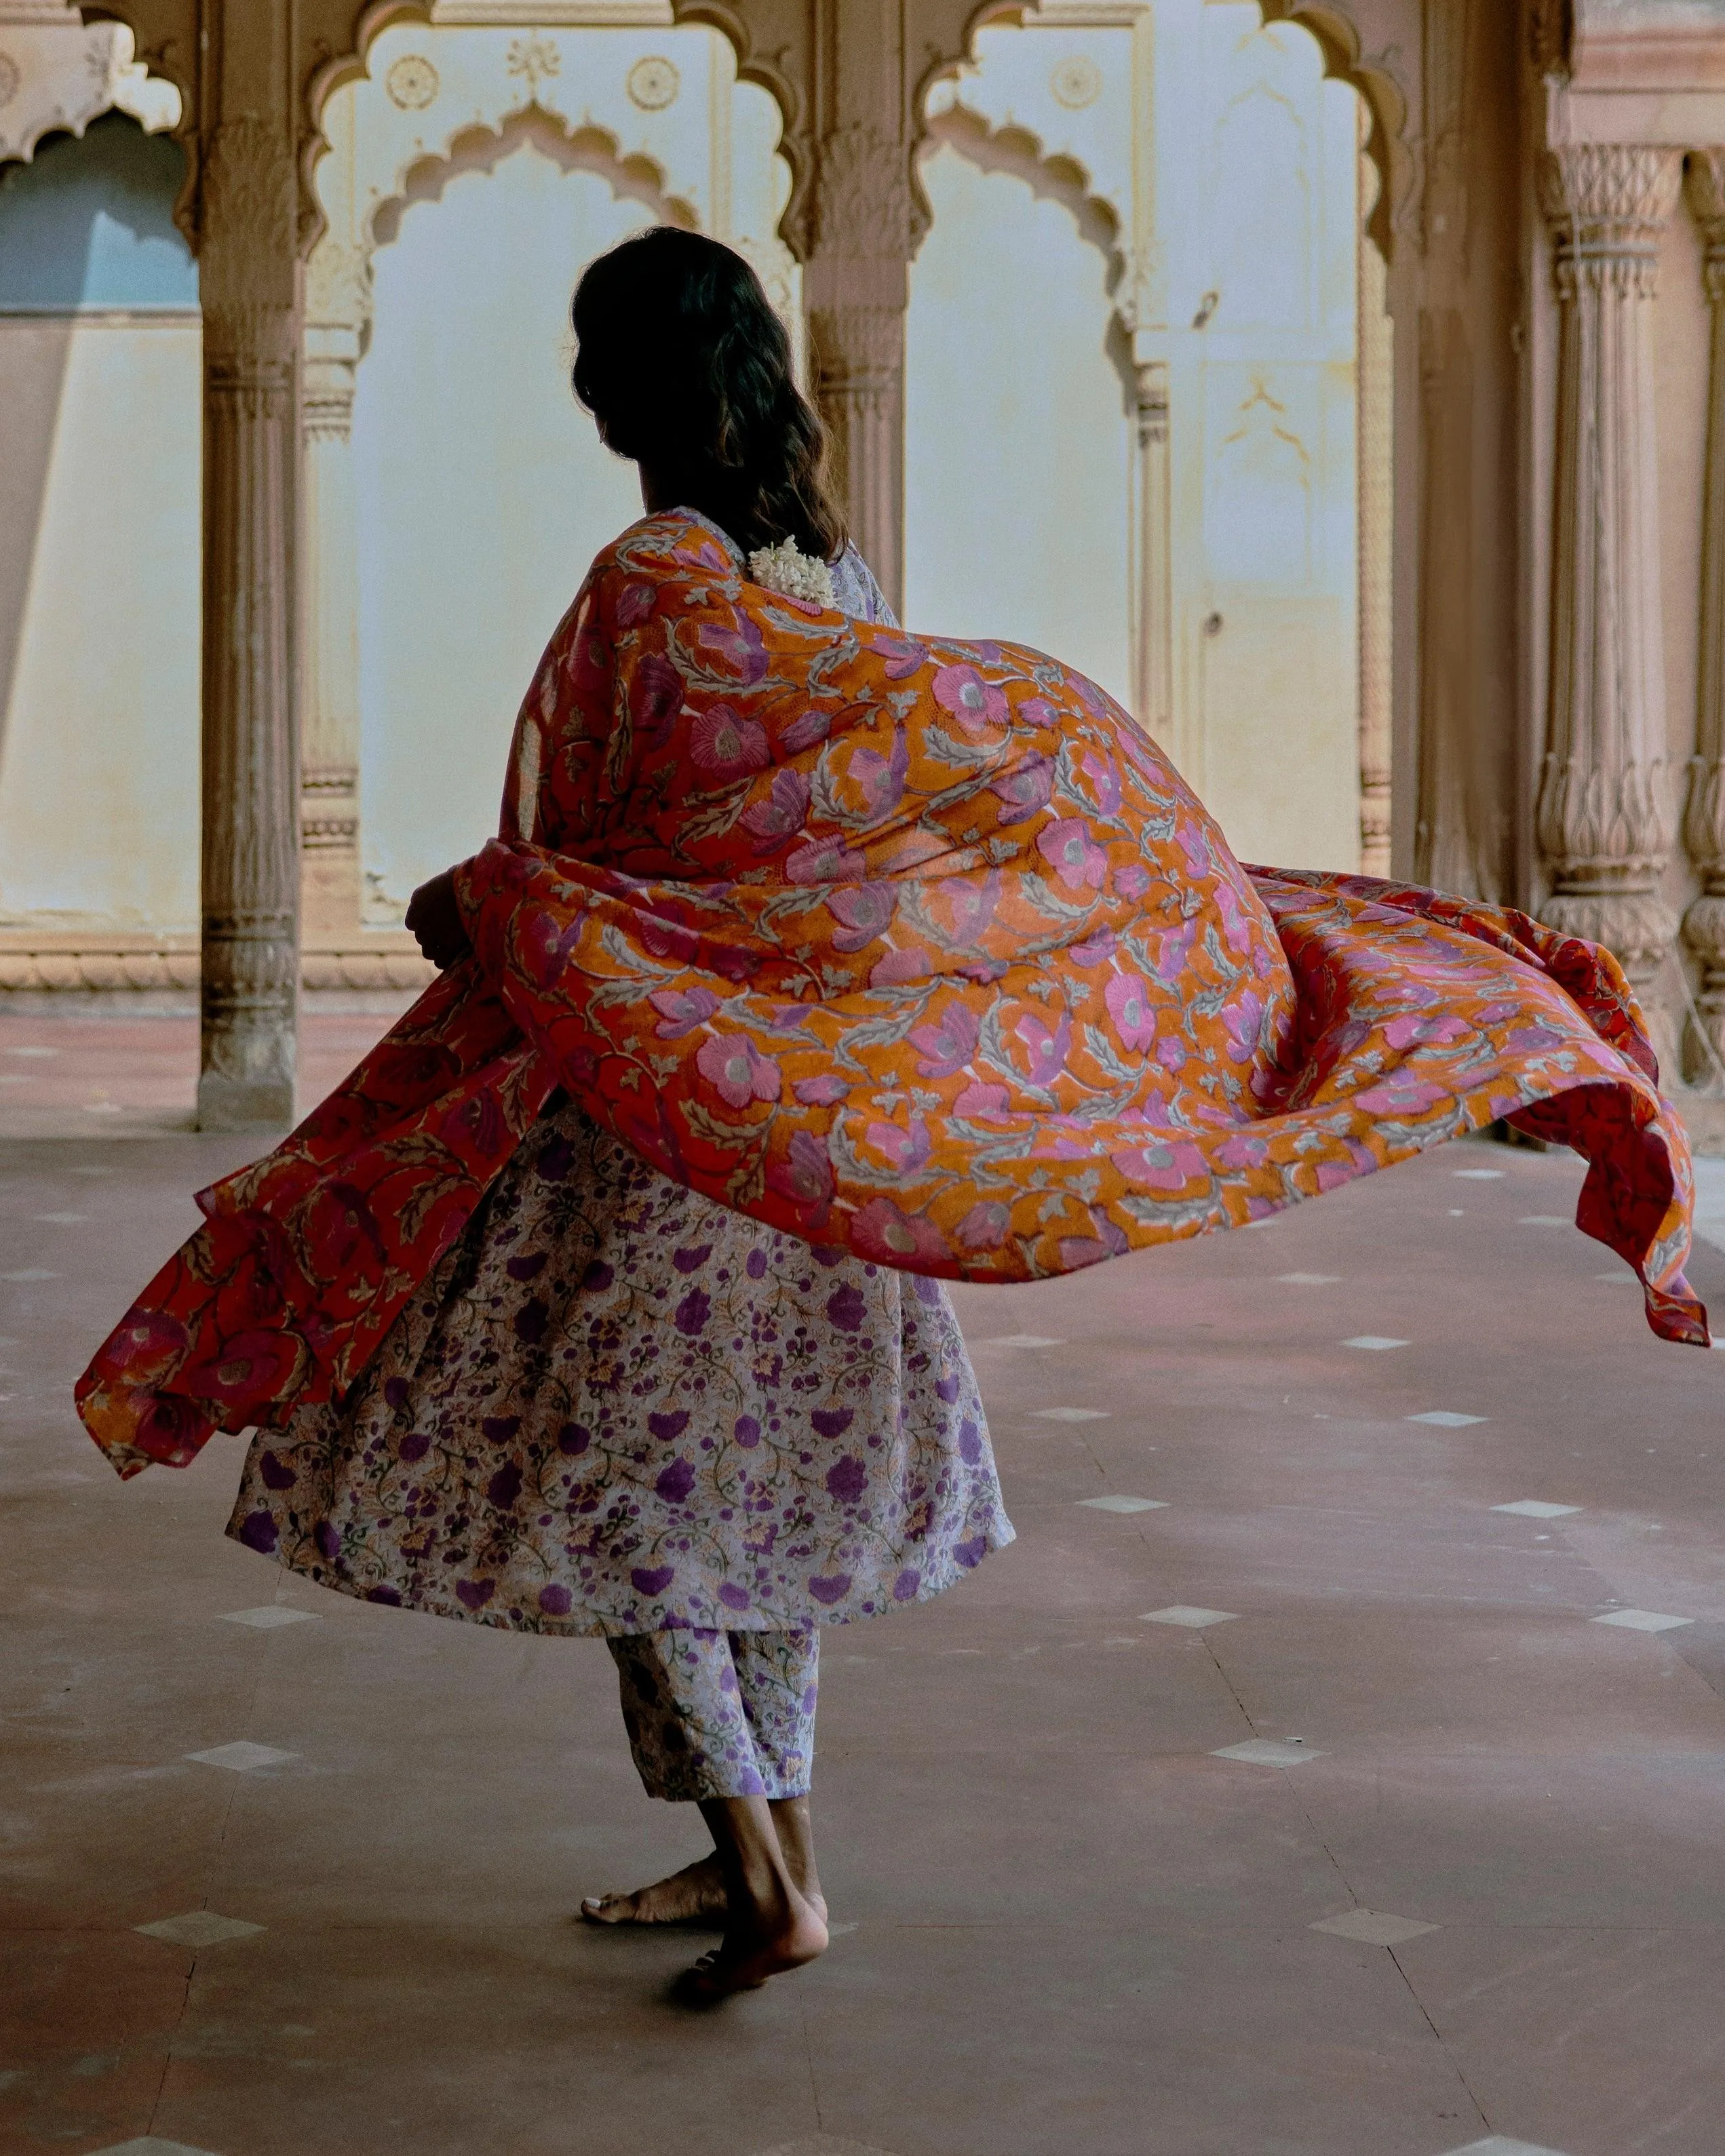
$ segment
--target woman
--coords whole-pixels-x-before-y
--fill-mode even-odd
[[[306,1408],[254,1440],[229,1532],[328,1586],[457,1618],[511,1624],[510,1584],[531,1573],[534,1630],[604,1636],[617,1662],[633,1753],[649,1795],[701,1805],[715,1854],[653,1887],[585,1902],[583,1913],[604,1925],[723,1917],[724,1943],[695,1973],[710,1995],[752,1986],[819,1954],[828,1941],[809,1815],[819,1625],[935,1594],[1010,1537],[973,1373],[942,1287],[777,1234],[661,1176],[558,1096],[459,1241],[398,1322],[345,1406]],[[823,484],[824,429],[794,383],[787,336],[749,266],[726,248],[680,229],[654,228],[591,266],[575,295],[576,390],[611,449],[638,463],[645,509],[696,511],[739,558],[792,542],[809,566],[829,563],[834,604],[867,621],[891,617]],[[469,953],[449,874],[418,891],[407,917],[428,957],[448,968]],[[691,1563],[705,1575],[694,1595],[728,1616],[725,1628],[687,1625]],[[587,1533],[568,1537],[569,1481]],[[663,1544],[679,1553],[674,1600]]]
[[[1040,1279],[1194,1235],[1246,1224],[1504,1116],[1589,1158],[1577,1221],[1636,1268],[1656,1332],[1705,1346],[1706,1316],[1686,1281],[1690,1165],[1633,998],[1611,955],[1513,911],[1342,873],[1245,868],[1179,775],[1106,692],[1044,653],[890,627],[818,485],[819,429],[792,387],[783,336],[744,266],[709,243],[663,231],[618,249],[583,281],[578,385],[614,449],[639,461],[649,514],[603,551],[552,638],[518,717],[497,838],[416,896],[413,924],[446,973],[275,1151],[201,1194],[206,1223],[159,1271],[79,1381],[78,1411],[118,1473],[188,1463],[214,1430],[259,1429],[232,1530],[244,1544],[367,1599],[521,1629],[603,1634],[618,1658],[634,1753],[650,1789],[703,1806],[715,1860],[587,1913],[626,1922],[725,1907],[726,1941],[699,1978],[710,1994],[752,1985],[819,1952],[826,1937],[806,1814],[818,1627],[931,1596],[1009,1537],[971,1374],[938,1278]]]

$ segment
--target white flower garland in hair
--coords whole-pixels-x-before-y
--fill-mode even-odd
[[[757,549],[747,557],[751,580],[786,598],[824,608],[831,608],[836,602],[831,568],[826,562],[803,554],[788,536],[773,548]]]

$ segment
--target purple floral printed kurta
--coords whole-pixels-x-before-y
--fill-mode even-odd
[[[1011,1538],[974,1378],[943,1287],[778,1234],[663,1177],[557,1096],[450,1252],[406,1307],[344,1404],[306,1407],[253,1440],[228,1532],[322,1584],[376,1601],[524,1630],[619,1635],[684,1625],[737,1631],[845,1621],[931,1597]],[[887,616],[876,586],[853,551],[834,571],[840,604],[868,619]]]

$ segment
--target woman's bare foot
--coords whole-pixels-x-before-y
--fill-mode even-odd
[[[826,1922],[793,1888],[779,1907],[768,1911],[752,1906],[727,1925],[722,1945],[696,1963],[685,1980],[689,1994],[704,2002],[715,2002],[741,1991],[759,1988],[772,1977],[807,1964],[825,1952],[829,1941]]]
[[[580,1914],[586,1922],[608,1926],[649,1926],[706,1922],[722,1928],[729,1907],[723,1871],[716,1852],[649,1886],[629,1893],[616,1892],[583,1900]]]
[[[688,1998],[706,2005],[762,1984],[772,1977],[808,1964],[825,1951],[829,1939],[823,1908],[819,1912],[795,1882],[781,1839],[778,1807],[758,1797],[705,1799],[700,1807],[712,1835],[726,1891],[728,1912],[722,1944],[690,1970],[681,1987]],[[801,1824],[806,1834],[806,1804]],[[812,1875],[812,1841],[808,1871]]]
[[[583,1900],[580,1914],[585,1921],[607,1926],[708,1925],[722,1929],[730,1908],[723,1866],[716,1851],[654,1884],[629,1893],[615,1892]],[[771,1800],[768,1807],[792,1884],[825,1926],[829,1916],[815,1867],[809,1796],[805,1794],[794,1798]]]

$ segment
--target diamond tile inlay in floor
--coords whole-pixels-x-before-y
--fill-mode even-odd
[[[219,1746],[184,1754],[187,1759],[219,1768],[242,1772],[256,1770],[286,1762],[300,1756],[296,1753],[244,1740],[238,1740]]]

